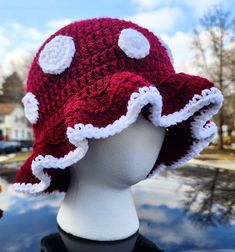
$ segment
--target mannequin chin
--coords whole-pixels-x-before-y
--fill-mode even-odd
[[[76,164],[71,167],[71,182],[61,207],[57,216],[57,221],[60,227],[66,232],[79,237],[93,240],[108,241],[124,239],[134,234],[139,229],[139,223],[132,197],[130,189],[131,186],[146,178],[155,163],[161,148],[165,134],[165,129],[160,127],[156,127],[140,115],[136,122],[118,134],[104,139],[93,139],[89,140],[89,149],[85,157]]]

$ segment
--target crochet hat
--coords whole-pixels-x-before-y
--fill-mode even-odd
[[[199,154],[201,150],[209,144],[216,133],[216,125],[210,119],[221,107],[223,99],[221,92],[207,79],[182,73],[175,73],[172,63],[172,57],[170,51],[164,42],[148,30],[133,23],[121,20],[108,18],[101,18],[75,22],[61,29],[45,41],[35,56],[28,75],[27,84],[27,92],[23,100],[26,116],[33,125],[35,139],[32,154],[16,174],[15,190],[34,194],[42,192],[66,191],[70,180],[69,167],[83,158],[88,150],[89,138],[104,138],[117,134],[135,122],[139,114],[143,112],[155,126],[166,127],[166,136],[160,153],[152,170],[149,175],[166,166],[176,168]]]

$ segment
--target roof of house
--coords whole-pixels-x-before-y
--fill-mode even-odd
[[[20,106],[20,104],[16,103],[0,103],[0,115],[7,115],[11,113],[16,107]]]

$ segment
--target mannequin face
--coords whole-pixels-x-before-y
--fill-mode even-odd
[[[153,167],[160,151],[165,135],[165,129],[160,127],[155,127],[152,123],[148,121],[140,114],[136,122],[118,134],[104,139],[93,139],[89,140],[89,149],[85,157],[77,163],[75,169],[78,174],[78,178],[86,177],[86,179],[94,180],[96,184],[97,182],[118,187],[128,187],[146,178],[146,177]]]

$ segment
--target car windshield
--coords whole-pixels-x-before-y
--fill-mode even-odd
[[[141,242],[151,241],[160,249],[167,251],[219,251],[232,251],[235,247],[235,172],[227,170],[194,166],[186,166],[177,170],[164,171],[156,177],[139,183],[132,188],[135,202],[140,222],[140,226]],[[0,169],[1,173],[0,182],[2,189],[0,196],[0,207],[2,210],[2,218],[0,221],[0,242],[2,251],[12,251],[11,248],[15,251],[40,251],[41,246],[48,249],[52,247],[57,248],[64,236],[57,227],[56,216],[60,205],[63,199],[63,195],[31,196],[14,192],[12,185],[16,170],[13,168]]]

